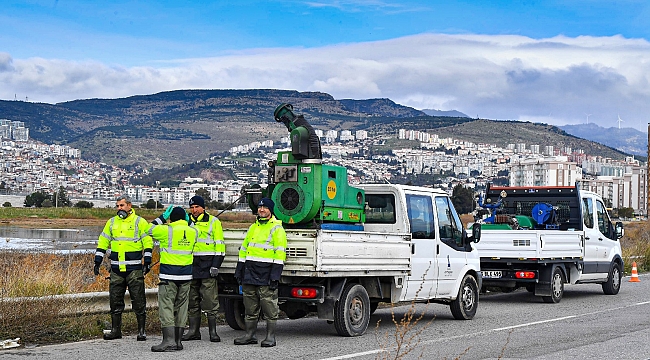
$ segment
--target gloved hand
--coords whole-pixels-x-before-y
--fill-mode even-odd
[[[219,268],[215,267],[211,267],[209,271],[211,277],[213,278],[217,277],[219,272]]]
[[[99,275],[100,271],[100,265],[102,264],[98,263],[95,263],[93,270],[94,275]]]
[[[150,270],[150,264],[144,264],[142,269],[143,271],[143,275],[145,275],[149,272],[150,272],[151,268]]]
[[[173,203],[172,205],[171,203],[167,208],[162,215],[162,216],[165,221],[169,220],[171,213],[174,207]]]
[[[270,283],[269,288],[270,290],[274,290],[278,289],[279,283],[279,281],[277,280],[271,280]]]

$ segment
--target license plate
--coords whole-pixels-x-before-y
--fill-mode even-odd
[[[501,278],[502,276],[502,271],[482,271],[482,276],[485,278]]]

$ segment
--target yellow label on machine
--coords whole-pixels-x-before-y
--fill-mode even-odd
[[[335,198],[337,191],[336,183],[332,180],[330,180],[327,185],[326,190],[328,198],[331,200]]]

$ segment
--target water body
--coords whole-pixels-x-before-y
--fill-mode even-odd
[[[97,226],[92,226],[75,229],[39,229],[25,228],[13,226],[0,226],[0,250],[19,250],[57,252],[90,252],[95,250],[98,237],[101,232],[103,227]]]

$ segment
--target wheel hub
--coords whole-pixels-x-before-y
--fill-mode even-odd
[[[361,299],[355,297],[355,298],[351,299],[349,310],[349,314],[350,320],[353,325],[357,325],[361,323],[363,319],[363,304],[361,300]]]

